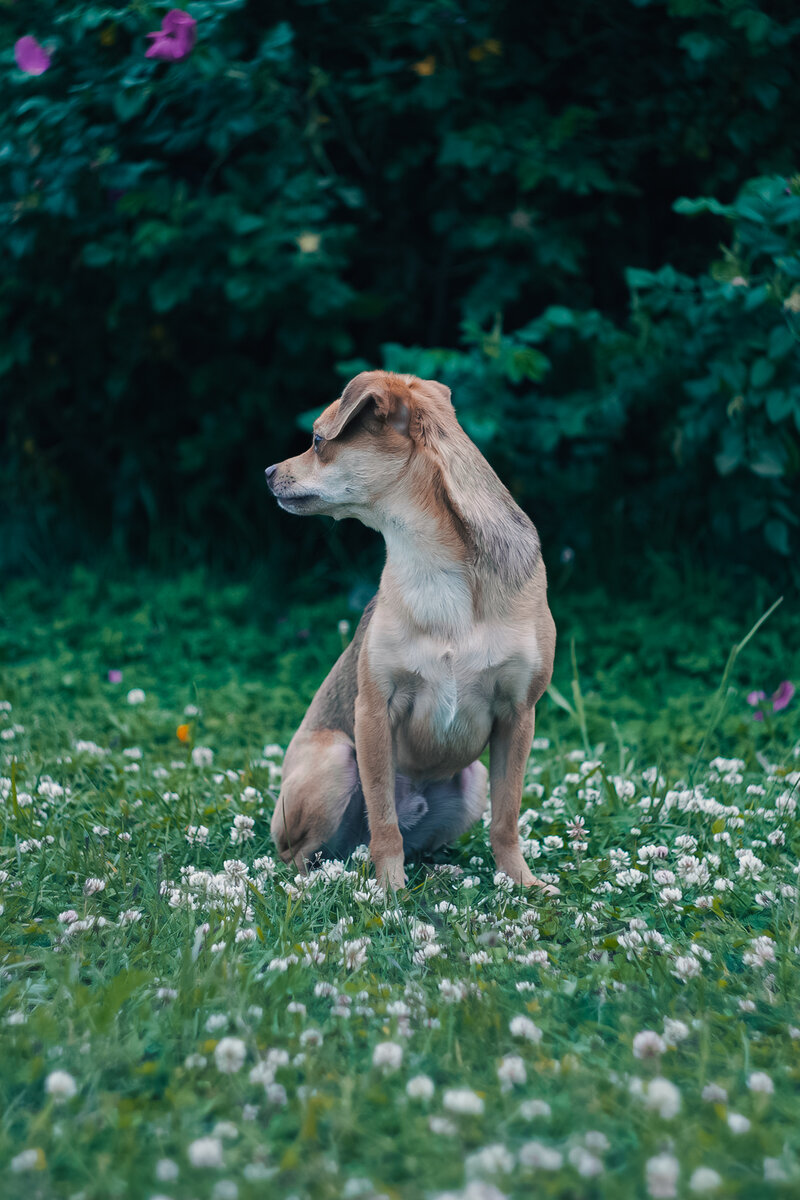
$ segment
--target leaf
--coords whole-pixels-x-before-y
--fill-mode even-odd
[[[706,212],[725,217],[730,219],[737,215],[736,210],[733,206],[723,204],[712,197],[702,197],[693,200],[685,197],[681,197],[674,201],[672,207],[675,212],[685,215],[695,215]]]
[[[777,519],[771,519],[764,527],[764,538],[771,549],[784,556],[788,557],[791,551],[788,526],[784,521]]]
[[[259,57],[268,61],[282,61],[291,57],[291,48],[294,37],[293,29],[287,21],[282,21],[273,28],[263,39],[259,47]]]
[[[757,457],[749,462],[750,469],[759,476],[767,478],[779,478],[785,474],[785,461],[783,455],[776,449],[765,447],[758,452]]]
[[[787,325],[778,325],[771,332],[769,337],[768,350],[769,357],[774,360],[780,359],[795,349],[800,348],[800,340]]]
[[[750,375],[750,382],[753,387],[757,389],[765,387],[773,378],[775,371],[775,365],[767,358],[761,357],[756,359],[751,368]]]
[[[114,260],[114,254],[110,247],[101,243],[91,242],[86,244],[83,248],[81,257],[83,261],[87,266],[94,267],[102,267],[106,266]]]
[[[145,86],[141,87],[115,91],[113,102],[114,111],[121,121],[125,122],[137,115],[143,110],[149,98],[151,88]]]
[[[255,232],[264,228],[265,224],[264,218],[256,214],[240,213],[233,216],[231,223],[231,227],[236,234],[243,235]]]
[[[557,706],[561,708],[568,713],[575,719],[576,713],[574,709],[552,682],[547,688],[547,693]]]
[[[641,269],[633,268],[626,268],[625,273],[626,282],[631,289],[644,288],[649,288],[655,286],[659,281],[657,275]]]
[[[791,414],[796,404],[796,399],[793,393],[787,390],[773,389],[767,393],[765,407],[768,418],[773,424],[778,424]]]
[[[690,57],[697,62],[701,62],[717,53],[720,47],[720,43],[699,32],[692,32],[683,35],[677,43],[687,51]]]
[[[306,410],[296,415],[295,420],[295,425],[300,429],[310,434],[312,432],[314,421],[324,412],[327,405],[322,406],[311,410]]]

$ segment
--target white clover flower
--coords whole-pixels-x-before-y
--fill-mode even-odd
[[[240,814],[234,818],[233,825],[230,831],[230,839],[233,844],[245,842],[253,839],[255,822],[253,818],[245,815]]]
[[[524,1061],[519,1055],[508,1055],[503,1057],[497,1068],[497,1074],[502,1091],[510,1091],[514,1085],[526,1083],[527,1075]]]
[[[703,1100],[710,1103],[725,1103],[728,1097],[726,1089],[717,1084],[712,1082],[704,1086],[701,1095]]]
[[[537,1170],[555,1171],[560,1169],[563,1163],[563,1156],[560,1152],[537,1141],[530,1141],[521,1146],[518,1155],[519,1161],[522,1166]]]
[[[767,963],[776,961],[775,944],[771,938],[765,935],[757,937],[750,942],[750,950],[743,953],[743,961],[747,966],[764,967]]]
[[[245,1044],[239,1037],[226,1037],[221,1039],[215,1048],[214,1053],[215,1062],[218,1070],[225,1074],[234,1074],[240,1070],[245,1060],[247,1051]]]
[[[302,1032],[299,1040],[302,1047],[308,1047],[317,1048],[323,1044],[323,1035],[317,1028],[309,1028]]]
[[[349,971],[355,971],[361,968],[365,964],[367,956],[367,947],[370,943],[370,939],[365,937],[343,942],[341,950],[343,963]]]
[[[428,1118],[428,1127],[432,1133],[443,1136],[455,1136],[458,1132],[456,1127],[452,1121],[442,1116],[433,1115]]]
[[[11,1159],[9,1165],[12,1172],[19,1173],[30,1170],[38,1169],[44,1163],[44,1156],[42,1150],[38,1148],[30,1148],[21,1152]]]
[[[372,1065],[387,1074],[397,1070],[401,1066],[403,1055],[403,1047],[396,1043],[388,1041],[379,1043],[374,1048],[372,1059]]]
[[[427,1075],[418,1075],[413,1077],[407,1082],[405,1090],[409,1098],[417,1100],[428,1101],[433,1097],[435,1089],[433,1081]]]
[[[192,1166],[199,1168],[221,1167],[223,1163],[223,1149],[221,1140],[215,1137],[207,1136],[194,1141],[187,1147],[187,1155]]]
[[[786,1182],[788,1177],[779,1159],[772,1157],[765,1157],[763,1166],[764,1168],[764,1178],[766,1182]]]
[[[695,1169],[689,1181],[689,1190],[695,1193],[702,1194],[714,1191],[722,1184],[722,1178],[718,1172],[708,1167],[699,1167]]]
[[[85,880],[83,887],[84,895],[89,896],[98,893],[104,890],[106,886],[105,880],[94,877],[90,877]]]
[[[508,1149],[500,1143],[495,1143],[482,1148],[467,1157],[464,1164],[465,1172],[468,1178],[479,1178],[510,1173],[514,1167],[514,1157]]]
[[[239,1135],[239,1131],[235,1124],[231,1121],[223,1120],[216,1123],[212,1131],[212,1136],[223,1138],[227,1138],[230,1140],[236,1140]]]
[[[195,766],[200,767],[204,767],[211,766],[213,762],[214,754],[213,750],[208,747],[200,746],[195,746],[192,750],[192,761]]]
[[[648,880],[647,874],[634,867],[620,871],[616,873],[616,882],[619,887],[636,887],[641,885]]]
[[[677,1195],[677,1185],[680,1167],[678,1161],[672,1154],[663,1153],[649,1159],[646,1164],[646,1177],[648,1193],[654,1200],[669,1200]]]
[[[751,1124],[750,1120],[743,1115],[734,1112],[728,1113],[727,1122],[729,1127],[734,1134],[742,1134],[749,1131]]]
[[[70,1099],[77,1094],[77,1086],[75,1080],[67,1071],[57,1070],[49,1074],[45,1082],[45,1090],[55,1101],[60,1103]]]
[[[748,1088],[752,1091],[765,1094],[772,1094],[774,1091],[774,1084],[772,1078],[764,1072],[754,1072],[749,1075],[747,1082]]]
[[[146,698],[145,692],[139,688],[132,688],[127,694],[127,702],[131,705],[139,705],[145,702]]]
[[[466,984],[461,981],[444,979],[439,982],[438,986],[440,997],[444,1003],[456,1003],[464,1000],[467,994],[467,989]]]
[[[219,1180],[215,1185],[211,1194],[213,1200],[238,1200],[239,1192],[238,1186],[234,1180]]]
[[[469,1088],[459,1088],[457,1089],[447,1089],[443,1095],[443,1106],[447,1111],[461,1115],[481,1115],[484,1110],[484,1100]]]
[[[675,961],[673,975],[685,981],[699,975],[701,971],[700,964],[695,956],[691,955],[677,957]]]
[[[524,1015],[520,1014],[512,1018],[509,1024],[509,1030],[512,1036],[522,1038],[536,1044],[542,1041],[542,1031],[531,1019]]]
[[[636,1034],[633,1039],[632,1048],[634,1056],[639,1059],[654,1058],[659,1056],[665,1052],[667,1048],[665,1041],[657,1032],[650,1030],[644,1030]]]
[[[590,1178],[602,1173],[604,1167],[601,1159],[583,1146],[575,1145],[569,1150],[568,1159],[570,1163],[582,1177]]]
[[[664,1038],[668,1047],[673,1047],[682,1041],[689,1037],[690,1031],[688,1026],[681,1020],[670,1018],[664,1018]]]
[[[178,1164],[172,1160],[167,1158],[162,1158],[157,1161],[155,1169],[155,1173],[156,1179],[160,1182],[171,1182],[178,1178],[179,1172]]]
[[[513,891],[515,884],[513,878],[503,871],[497,871],[493,877],[493,883],[496,888],[503,891],[509,892]]]
[[[533,1120],[541,1117],[546,1119],[551,1116],[551,1107],[547,1102],[540,1099],[530,1099],[520,1104],[518,1111],[520,1117],[525,1120]]]
[[[671,1120],[677,1115],[681,1107],[681,1096],[677,1087],[669,1081],[661,1077],[654,1077],[649,1083],[646,1090],[645,1101],[647,1107],[656,1110],[662,1119]]]

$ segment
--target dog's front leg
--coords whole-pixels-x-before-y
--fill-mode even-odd
[[[525,770],[532,743],[534,730],[534,709],[521,707],[513,717],[495,720],[490,739],[490,774],[491,808],[490,840],[497,867],[519,884],[526,886],[546,886],[532,874],[521,853],[518,824]]]
[[[370,834],[370,851],[377,878],[384,888],[395,890],[405,885],[403,842],[398,824],[395,800],[395,773],[392,736],[387,702],[370,675],[368,666],[362,662],[359,666],[358,689],[355,705],[355,739],[357,763],[366,805]]]

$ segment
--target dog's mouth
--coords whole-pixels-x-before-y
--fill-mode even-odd
[[[320,501],[320,497],[316,494],[312,493],[309,493],[296,496],[275,496],[280,507],[289,513],[300,514],[307,511]]]

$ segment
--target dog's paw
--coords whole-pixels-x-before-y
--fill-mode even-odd
[[[534,876],[531,885],[541,889],[544,895],[552,897],[556,897],[560,895],[560,889],[552,884],[548,884]]]
[[[395,892],[405,887],[407,879],[404,867],[404,859],[402,854],[398,855],[386,856],[374,859],[376,878],[386,892],[391,891]]]
[[[545,895],[556,896],[560,894],[559,889],[535,877],[520,854],[496,862],[498,870],[503,872],[511,878],[517,885],[528,888],[535,887],[541,889]]]

